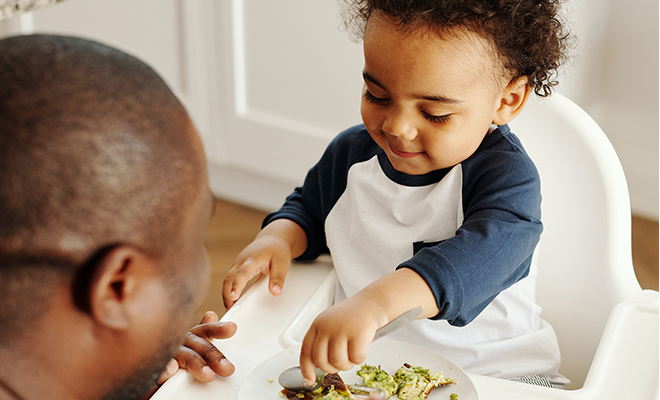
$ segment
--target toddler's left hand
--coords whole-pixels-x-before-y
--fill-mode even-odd
[[[385,325],[388,321],[386,310],[379,304],[370,299],[358,296],[353,296],[327,309],[316,318],[305,336],[301,347],[300,368],[307,382],[313,383],[315,379],[315,366],[328,373],[335,373],[341,370],[348,370],[355,366],[365,362],[369,344],[373,341],[376,330]]]

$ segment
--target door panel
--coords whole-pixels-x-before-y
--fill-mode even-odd
[[[289,0],[285,2],[274,2],[270,0],[233,0],[222,11],[231,13],[231,52],[226,51],[220,56],[232,59],[233,97],[229,124],[231,132],[227,137],[229,165],[283,182],[299,184],[310,167],[316,162],[331,139],[340,131],[360,122],[359,109],[361,86],[362,53],[360,45],[349,40],[347,35],[339,30],[340,22],[335,0]]]

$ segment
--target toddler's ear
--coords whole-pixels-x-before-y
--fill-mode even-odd
[[[523,109],[531,92],[531,89],[528,84],[528,78],[524,76],[511,81],[503,91],[500,97],[500,104],[494,115],[493,122],[498,125],[503,125],[508,123],[520,113]]]

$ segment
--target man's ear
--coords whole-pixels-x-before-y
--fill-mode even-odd
[[[511,81],[503,91],[500,97],[500,102],[499,107],[496,111],[492,122],[498,125],[503,125],[508,123],[520,113],[523,109],[531,92],[531,89],[528,84],[528,78],[524,76]]]
[[[113,329],[125,329],[129,327],[132,321],[131,308],[136,296],[144,279],[148,277],[153,264],[152,259],[138,249],[127,245],[121,245],[111,249],[98,259],[89,281],[88,302],[91,315],[97,323]]]

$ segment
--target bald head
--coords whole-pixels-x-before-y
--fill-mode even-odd
[[[193,129],[185,109],[158,75],[144,63],[124,53],[97,43],[75,38],[35,35],[0,40],[0,179],[3,188],[0,194],[0,214],[4,220],[0,227],[0,254],[4,256],[79,255],[104,244],[128,241],[158,251],[158,237],[166,233],[160,221],[167,222],[188,191],[195,191],[201,178],[199,160],[193,145]]]
[[[162,257],[176,233],[186,201],[198,194],[205,177],[204,157],[199,139],[184,108],[157,73],[136,58],[96,42],[62,36],[32,35],[0,40],[0,221],[0,277],[21,276],[22,283],[27,275],[36,282],[44,274],[26,273],[23,268],[67,272],[74,272],[97,252],[116,244],[129,244],[157,257]],[[0,286],[0,306],[11,295],[5,284]],[[0,311],[0,324],[4,318]]]

